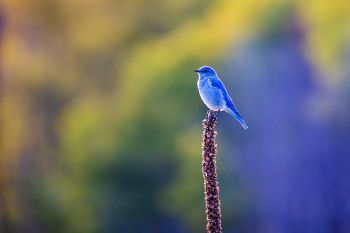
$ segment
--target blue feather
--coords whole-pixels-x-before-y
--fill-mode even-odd
[[[199,73],[198,87],[201,98],[208,108],[214,111],[225,111],[231,115],[241,124],[244,129],[247,129],[248,127],[244,120],[242,116],[235,107],[232,100],[227,91],[224,85],[217,75],[213,68],[206,66],[204,66],[195,71]]]

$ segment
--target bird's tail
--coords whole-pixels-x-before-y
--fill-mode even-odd
[[[233,109],[228,108],[227,111],[230,115],[231,115],[240,123],[242,127],[246,130],[248,127],[243,118],[241,114],[235,109],[231,110]]]

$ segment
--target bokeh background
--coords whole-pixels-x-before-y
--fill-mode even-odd
[[[216,68],[250,127],[246,132],[229,115],[220,115],[218,141],[219,145],[218,164],[223,216],[224,231],[234,233],[350,233],[350,4],[349,0],[262,0],[224,0],[220,1],[198,0],[169,1],[157,0],[1,0],[0,8],[0,233],[97,233],[101,232],[146,233],[190,233],[205,232],[205,221],[201,167],[201,123],[206,110],[199,97],[196,87],[197,76],[192,70],[202,65],[210,65]]]

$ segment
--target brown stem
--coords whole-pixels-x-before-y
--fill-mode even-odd
[[[221,214],[219,194],[219,189],[217,180],[216,165],[216,161],[215,161],[217,150],[217,146],[215,143],[215,138],[217,133],[215,130],[215,126],[217,122],[217,118],[214,111],[209,110],[207,115],[203,122],[202,121],[203,129],[202,158],[202,170],[204,181],[204,189],[206,209],[207,221],[207,233],[222,233],[221,218]]]

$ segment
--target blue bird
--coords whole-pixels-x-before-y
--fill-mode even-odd
[[[231,98],[228,93],[224,85],[217,75],[214,69],[208,66],[204,66],[197,69],[193,71],[198,73],[199,78],[197,84],[200,96],[203,101],[207,107],[211,110],[219,112],[224,111],[231,115],[241,124],[244,129],[247,129],[248,127],[244,120],[242,116],[237,110],[234,105]]]

